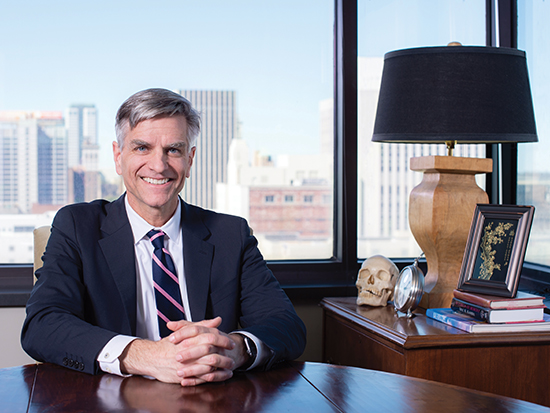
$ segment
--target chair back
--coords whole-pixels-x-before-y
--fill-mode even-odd
[[[33,230],[34,254],[34,272],[43,266],[42,256],[44,252],[50,235],[51,227],[49,226],[43,226],[37,228]],[[36,276],[34,276],[34,281],[36,281]]]

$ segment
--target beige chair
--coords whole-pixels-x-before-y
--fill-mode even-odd
[[[34,245],[34,272],[43,266],[42,256],[45,250],[46,245],[50,235],[51,227],[49,226],[43,226],[37,228],[33,230]],[[36,281],[36,277],[34,277],[34,281]]]

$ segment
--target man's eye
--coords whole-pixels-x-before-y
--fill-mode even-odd
[[[168,151],[168,153],[173,154],[179,154],[181,152],[180,149],[176,148],[170,148]]]
[[[136,146],[136,151],[140,152],[144,152],[147,148],[144,146],[138,146],[137,148]]]

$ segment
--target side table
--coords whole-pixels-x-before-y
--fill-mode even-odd
[[[323,360],[329,363],[373,369],[446,383],[520,399],[544,405],[550,406],[550,332],[483,333],[471,334],[426,317],[423,309],[417,309],[412,320],[396,312],[391,304],[385,307],[356,306],[356,297],[340,298],[324,298],[321,303],[324,315]]]

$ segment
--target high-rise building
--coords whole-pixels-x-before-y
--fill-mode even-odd
[[[68,150],[68,167],[69,191],[68,202],[75,202],[90,201],[101,197],[101,179],[98,168],[99,149],[97,131],[97,110],[94,105],[86,104],[73,104],[66,111]]]
[[[4,119],[0,118],[0,209],[0,213],[18,213],[17,203],[18,197],[17,164],[18,144],[17,124],[16,120],[10,119]]]
[[[175,91],[188,99],[201,114],[201,131],[196,143],[197,149],[194,163],[191,170],[191,177],[186,182],[183,192],[183,197],[188,202],[206,208],[213,209],[215,204],[216,183],[223,183],[227,181],[227,166],[230,142],[238,136],[238,123],[236,97],[236,92],[232,91],[184,90]]]
[[[82,152],[84,147],[88,145],[97,145],[97,110],[94,105],[84,104],[72,104],[66,111],[66,120],[68,147],[68,167],[71,168],[82,164]]]
[[[6,212],[22,213],[29,213],[35,204],[61,205],[67,202],[67,172],[66,137],[64,121],[61,112],[45,112],[5,111],[0,113],[0,136],[3,153],[0,191],[1,209]]]
[[[38,119],[35,120],[36,124],[38,153],[37,159],[38,165],[38,203],[44,205],[64,205],[67,201],[67,168],[66,137],[64,121],[60,112],[57,117]]]
[[[322,100],[319,104],[320,124],[320,153],[333,155],[334,151],[334,107],[332,98]]]

